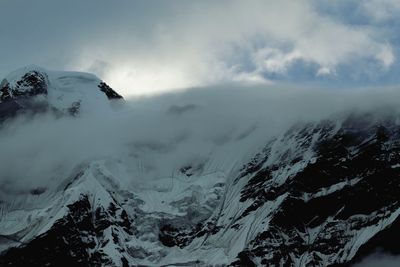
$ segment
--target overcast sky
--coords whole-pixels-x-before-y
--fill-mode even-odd
[[[21,66],[35,64],[51,69],[88,71],[96,74],[125,96],[151,93],[195,86],[204,86],[228,82],[276,83],[285,82],[356,86],[398,84],[400,80],[399,54],[400,50],[400,0],[285,0],[263,1],[235,0],[185,1],[171,0],[159,1],[145,0],[141,1],[71,0],[66,1],[48,0],[0,0],[0,77]]]

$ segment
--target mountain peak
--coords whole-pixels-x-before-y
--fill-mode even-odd
[[[74,114],[79,111],[86,110],[86,111],[95,110],[101,107],[109,106],[109,100],[116,99],[121,99],[123,98],[103,81],[93,74],[81,72],[63,71],[52,71],[36,65],[28,65],[12,72],[5,77],[0,84],[0,104],[7,107],[0,107],[0,112],[5,109],[9,113],[13,114],[20,110],[31,110],[31,100],[39,97],[46,106],[57,111]],[[1,114],[2,118],[6,115]]]

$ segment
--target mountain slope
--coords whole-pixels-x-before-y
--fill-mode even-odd
[[[237,140],[241,145],[236,150],[218,146],[204,158],[196,158],[181,166],[167,166],[159,177],[151,177],[150,173],[155,154],[146,154],[145,145],[156,150],[157,144],[131,144],[133,163],[124,160],[125,154],[91,160],[78,165],[71,176],[58,178],[59,184],[54,188],[36,188],[27,193],[17,194],[11,198],[4,198],[0,189],[0,266],[59,266],[65,264],[73,266],[320,266],[349,266],[380,248],[398,254],[396,234],[399,228],[400,205],[398,199],[400,192],[400,129],[398,112],[374,109],[374,112],[348,113],[332,116],[321,121],[300,123],[254,148],[250,159],[245,151],[247,137]],[[74,91],[92,90],[90,94],[115,97],[112,89],[98,87],[96,79],[89,87],[78,87],[71,91],[73,96],[61,99],[72,99],[81,94]],[[26,95],[42,95],[40,79],[25,88]],[[161,154],[160,159],[175,155],[165,147]],[[50,98],[49,103],[60,110],[64,108]],[[11,95],[19,101],[18,92]],[[193,140],[182,138],[183,142],[192,142]],[[50,90],[66,89],[56,86]],[[54,80],[45,84],[55,85]],[[70,91],[60,90],[66,95]],[[81,103],[95,103],[86,100]]]
[[[268,226],[257,234],[254,239],[249,242],[243,255],[258,263],[278,266],[284,264],[291,266],[323,266],[338,265],[350,261],[362,246],[368,246],[368,241],[397,220],[400,212],[397,196],[399,192],[399,128],[394,117],[374,118],[370,113],[362,116],[348,117],[338,129],[336,122],[325,122],[321,125],[306,127],[295,134],[297,140],[307,148],[311,145],[314,156],[310,160],[306,158],[307,152],[303,148],[299,158],[292,152],[283,156],[292,162],[288,164],[286,159],[281,159],[278,164],[258,163],[259,170],[255,173],[251,173],[248,182],[241,192],[242,196],[241,201],[251,201],[250,212],[257,211],[263,205],[272,206],[279,200],[279,207],[271,211],[269,217],[265,218]],[[271,154],[265,158],[266,163]]]
[[[77,175],[50,203],[58,203],[45,208],[46,215],[53,214],[51,219],[36,219],[43,222],[40,227],[32,228],[37,222],[31,218],[25,225],[26,229],[9,230],[8,235],[27,244],[8,250],[0,259],[5,263],[11,263],[16,266],[54,264],[67,260],[84,265],[117,265],[132,264],[160,266],[164,264],[217,264],[237,266],[261,265],[270,266],[325,266],[345,264],[357,255],[358,251],[382,231],[397,223],[400,210],[397,198],[400,188],[397,181],[400,173],[399,130],[394,117],[376,118],[366,114],[350,117],[343,121],[325,121],[320,123],[297,126],[271,142],[237,173],[228,175],[213,173],[207,176],[197,173],[188,177],[183,173],[178,177],[174,188],[161,189],[162,179],[150,190],[127,191],[119,189],[118,178],[104,168],[105,162],[93,163]],[[15,211],[8,211],[0,222],[3,229]]]

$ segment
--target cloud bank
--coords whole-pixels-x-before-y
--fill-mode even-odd
[[[325,1],[303,0],[264,1],[260,0],[242,1],[237,0],[203,1],[163,1],[156,4],[146,1],[71,1],[55,2],[50,0],[26,1],[17,0],[0,2],[0,9],[4,11],[0,19],[2,42],[0,74],[4,74],[23,65],[33,63],[56,69],[70,69],[94,72],[125,95],[138,95],[163,92],[179,88],[210,85],[235,81],[257,83],[267,83],[280,81],[335,82],[347,84],[396,83],[400,81],[395,74],[399,67],[396,59],[400,41],[393,37],[399,25],[394,22],[398,15],[398,0],[372,1]]]
[[[314,121],[326,118],[332,114],[353,110],[372,111],[379,107],[396,107],[400,98],[398,91],[391,89],[371,90],[328,90],[296,88],[277,86],[249,86],[227,85],[214,87],[196,88],[184,92],[169,94],[157,97],[129,100],[124,108],[112,111],[97,110],[95,114],[84,114],[76,118],[66,117],[56,118],[50,114],[20,117],[3,125],[0,131],[0,194],[14,194],[27,192],[38,187],[55,187],[72,175],[75,168],[85,162],[100,159],[108,161],[117,162],[129,167],[129,178],[133,183],[148,179],[156,179],[170,175],[185,166],[193,164],[203,164],[212,171],[234,167],[241,168],[241,163],[261,149],[271,137],[281,133],[298,121]]]
[[[354,265],[352,266],[355,267],[397,267],[399,264],[400,260],[400,256],[393,255],[381,253],[377,253],[372,255],[371,255],[362,260],[361,262]]]

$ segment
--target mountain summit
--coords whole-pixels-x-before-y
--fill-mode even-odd
[[[80,111],[88,111],[103,107],[109,104],[107,100],[118,99],[123,98],[105,83],[93,74],[78,72],[56,71],[51,71],[35,65],[30,65],[14,71],[5,77],[0,84],[0,108],[3,118],[7,115],[12,115],[20,111],[29,109],[37,110],[41,110],[49,108],[59,112],[66,113],[75,114]]]

